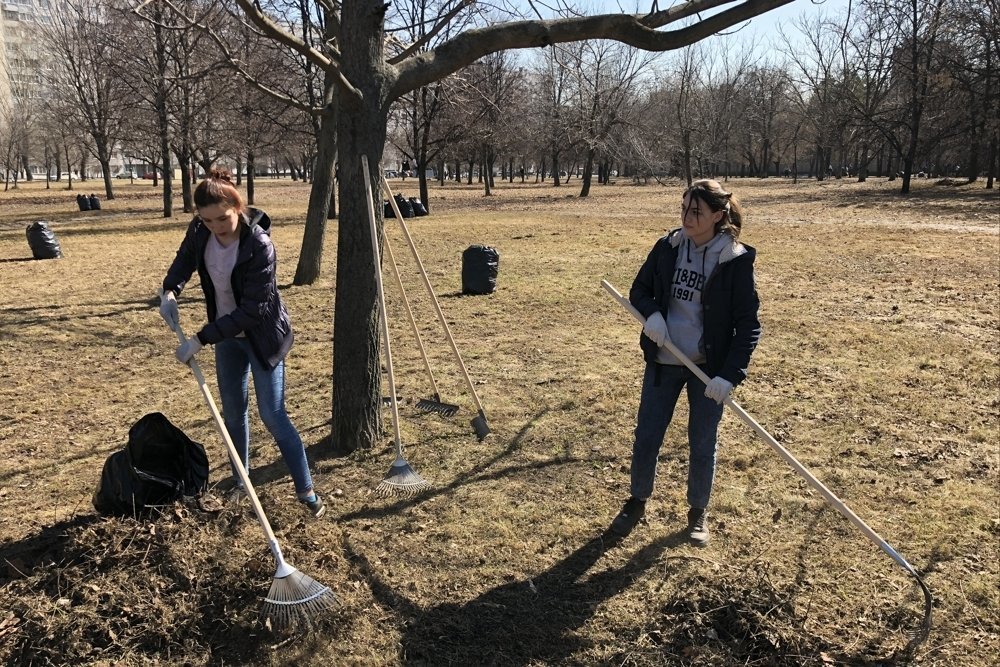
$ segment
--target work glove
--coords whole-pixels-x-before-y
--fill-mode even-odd
[[[656,311],[646,319],[643,329],[644,334],[656,343],[658,347],[663,347],[669,339],[668,331],[666,323],[661,312]]]
[[[175,331],[179,323],[179,317],[178,306],[175,295],[172,291],[168,290],[162,293],[160,297],[160,315],[171,329]]]
[[[175,352],[175,356],[182,364],[186,364],[201,350],[203,346],[197,336],[192,336],[179,345]]]
[[[714,400],[721,405],[733,390],[734,385],[720,376],[716,376],[707,383],[704,395]]]

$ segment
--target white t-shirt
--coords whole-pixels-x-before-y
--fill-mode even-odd
[[[212,281],[215,290],[216,310],[216,320],[236,310],[237,305],[231,282],[232,273],[236,263],[239,248],[239,244],[236,240],[228,246],[223,246],[218,240],[216,236],[212,235],[207,243],[204,257],[206,268]]]

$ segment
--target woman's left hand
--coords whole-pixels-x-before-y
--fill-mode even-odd
[[[722,404],[732,391],[734,387],[734,385],[720,376],[715,376],[706,386],[704,395],[716,401],[717,403]]]

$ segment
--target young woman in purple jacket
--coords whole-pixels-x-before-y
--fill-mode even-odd
[[[715,180],[696,180],[684,193],[681,211],[682,226],[658,240],[635,278],[628,299],[647,320],[639,342],[646,361],[631,464],[631,495],[610,527],[618,536],[627,536],[644,515],[646,503],[653,490],[659,451],[681,392],[686,388],[689,410],[688,433],[689,447],[687,536],[694,545],[705,546],[710,538],[705,518],[715,474],[717,434],[725,399],[746,376],[749,361],[760,335],[759,302],[754,279],[755,249],[738,241],[743,219],[740,203]],[[668,339],[712,379],[706,386],[664,346]]]
[[[214,170],[193,191],[197,211],[162,284],[161,315],[173,329],[178,321],[177,297],[196,270],[206,299],[207,323],[176,349],[176,359],[185,364],[206,345],[214,345],[217,377],[226,427],[248,473],[249,470],[248,379],[252,374],[259,415],[274,439],[291,474],[298,498],[316,518],[325,514],[325,505],[314,489],[302,440],[286,413],[284,359],[294,341],[290,321],[276,284],[276,254],[269,236],[270,219],[261,211],[248,207],[226,171]],[[235,497],[239,499],[242,488],[234,469]]]

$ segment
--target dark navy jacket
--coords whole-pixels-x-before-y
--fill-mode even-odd
[[[702,291],[702,304],[704,331],[703,338],[706,372],[710,377],[720,376],[736,386],[746,378],[751,355],[760,337],[761,327],[758,318],[759,301],[754,281],[753,264],[756,254],[755,248],[734,241],[731,245],[724,249],[717,266],[707,280]],[[678,228],[658,240],[634,280],[629,296],[630,302],[646,319],[659,309],[666,321],[672,279],[683,232]],[[640,335],[640,343],[646,362],[655,362],[658,347],[648,336]]]
[[[193,219],[162,285],[164,290],[170,290],[179,295],[195,270],[197,270],[206,299],[208,323],[196,334],[203,344],[213,344],[244,332],[259,362],[273,370],[287,354],[293,343],[293,336],[290,319],[278,292],[276,281],[276,254],[268,233],[271,222],[265,212],[249,207],[246,214],[241,214],[239,248],[231,282],[237,307],[235,311],[222,317],[217,317],[214,286],[204,263],[205,248],[212,233],[198,216]]]

